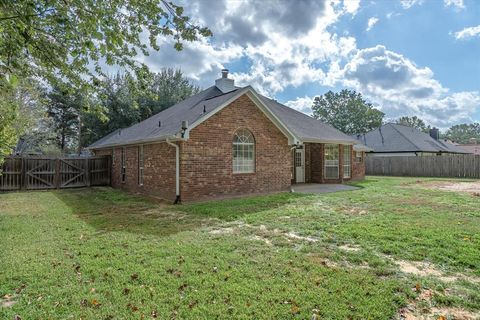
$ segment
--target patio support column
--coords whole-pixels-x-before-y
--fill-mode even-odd
[[[344,181],[344,165],[343,167],[344,161],[344,145],[340,144],[338,145],[339,149],[339,179],[342,184]]]

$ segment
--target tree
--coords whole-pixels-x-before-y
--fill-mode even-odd
[[[0,96],[0,166],[3,162],[4,156],[10,154],[14,145],[17,141],[18,133],[15,127],[16,120],[18,116],[18,106],[15,102],[14,96],[13,89],[9,89],[2,92]],[[1,175],[1,168],[0,173]]]
[[[15,154],[22,154],[34,151],[44,153],[51,153],[54,149],[54,132],[51,127],[52,123],[51,119],[47,116],[46,99],[46,90],[39,82],[34,79],[28,79],[16,87],[16,99],[19,109],[19,116],[16,123],[17,131],[22,133],[15,148]]]
[[[199,92],[200,91],[199,87],[192,84],[183,74],[180,69],[164,68],[158,73],[154,73],[150,83],[145,91],[144,95],[139,100],[139,105],[141,109],[141,116],[142,120],[147,118]]]
[[[102,69],[103,64],[120,66],[129,72],[133,72],[140,81],[148,75],[148,68],[134,58],[140,53],[147,55],[149,47],[159,51],[158,38],[174,38],[174,49],[181,50],[183,41],[195,41],[202,37],[208,37],[212,35],[209,29],[191,23],[189,17],[183,14],[183,8],[165,0],[138,1],[134,0],[90,1],[77,0],[63,1],[33,0],[19,0],[17,1],[0,1],[0,154],[5,154],[13,145],[20,134],[13,126],[17,119],[19,109],[13,96],[16,82],[32,77],[42,79],[54,87],[65,83],[78,90],[95,89],[100,85],[99,76],[104,76]],[[146,34],[148,45],[143,40]]]
[[[345,89],[337,93],[330,91],[321,96],[315,97],[312,107],[314,117],[333,126],[339,130],[347,134],[357,134],[367,132],[382,125],[384,114],[363,99],[360,93]]]
[[[398,118],[396,121],[397,124],[401,124],[403,125],[412,127],[428,134],[431,128],[428,124],[428,127],[425,122],[421,119],[415,116],[412,117],[405,116]]]
[[[98,95],[96,103],[103,108],[103,113],[86,113],[83,119],[82,137],[80,143],[83,146],[87,146],[97,140],[119,128],[127,127],[140,121],[140,112],[137,101],[139,92],[136,87],[138,84],[135,78],[128,74],[119,74],[112,77],[107,77],[103,80],[102,89]]]
[[[141,75],[145,66],[134,59],[140,53],[147,55],[149,47],[159,51],[158,38],[163,37],[173,37],[176,42],[174,46],[177,50],[181,50],[183,41],[195,41],[202,37],[211,36],[211,30],[191,23],[189,17],[183,14],[183,8],[172,3],[162,0],[141,1],[131,0],[89,1],[79,0],[59,1],[37,0],[20,0],[16,1],[0,1],[0,77],[15,75],[19,78],[27,76],[38,76],[54,85],[60,80],[76,87],[92,82],[97,78],[88,65],[92,65],[97,74],[102,74],[102,64],[124,66]],[[146,34],[149,46],[143,41]]]
[[[476,139],[476,141],[480,141],[480,123],[473,123],[469,124],[463,124],[455,125],[449,128],[444,136],[448,139],[458,143],[469,143],[472,139]]]
[[[98,102],[104,110],[105,118],[99,117],[99,113],[91,113],[85,114],[83,121],[81,145],[85,147],[117,129],[128,127],[145,119],[185,99],[190,96],[199,92],[199,88],[191,83],[183,74],[180,70],[168,69],[164,69],[157,73],[152,74],[148,83],[141,83],[128,74],[118,74],[113,77],[107,77],[102,85],[103,89],[98,96]],[[137,88],[144,85],[144,89]]]
[[[82,113],[87,109],[87,102],[85,96],[79,92],[75,92],[63,87],[54,87],[48,94],[47,111],[48,115],[53,121],[53,127],[56,137],[56,142],[59,148],[63,153],[76,151],[78,148],[78,143],[80,136],[80,126]]]
[[[10,87],[0,93],[0,127],[0,165],[4,156],[16,151],[14,147],[17,143],[19,135],[26,136],[34,132],[35,124],[45,116],[41,112],[41,105],[39,102],[41,94],[41,88],[35,79],[27,79],[21,81]]]

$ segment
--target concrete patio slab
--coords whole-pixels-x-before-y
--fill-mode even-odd
[[[307,193],[326,193],[342,191],[348,191],[360,189],[357,187],[340,184],[318,184],[312,183],[310,184],[294,184],[291,188],[292,192]]]

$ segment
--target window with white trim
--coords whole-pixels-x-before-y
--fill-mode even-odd
[[[338,179],[339,177],[339,145],[337,144],[326,144],[325,146],[324,159],[324,168],[325,166],[324,175],[325,179]]]
[[[141,186],[143,186],[144,182],[144,149],[143,145],[140,145],[138,148],[138,184]]]
[[[245,129],[240,129],[235,132],[233,140],[233,173],[253,173],[255,170],[255,142],[254,138],[252,134],[249,130]]]
[[[351,146],[347,145],[344,145],[343,148],[343,177],[346,178],[350,178],[351,176]]]
[[[126,180],[126,147],[122,147],[121,152],[121,180],[123,184]]]
[[[355,154],[355,162],[358,163],[362,163],[363,161],[363,155],[361,151],[356,151]]]

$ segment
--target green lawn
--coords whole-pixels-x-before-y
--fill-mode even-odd
[[[480,196],[438,190],[428,187],[432,179],[371,177],[359,184],[360,190],[318,195],[285,194],[173,206],[108,188],[101,188],[0,194],[0,319],[12,319],[17,314],[23,319],[231,319],[383,319],[398,318],[402,308],[409,307],[411,313],[427,315],[436,320],[442,314],[448,319],[461,311],[474,320],[480,313]]]

